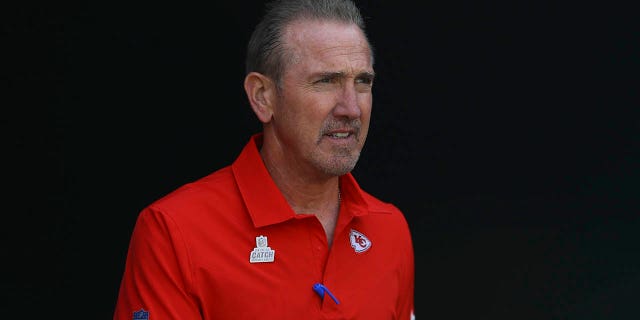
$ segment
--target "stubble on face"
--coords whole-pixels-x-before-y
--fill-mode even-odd
[[[310,157],[312,162],[326,174],[337,176],[343,175],[353,170],[358,162],[361,152],[361,147],[364,143],[361,139],[366,138],[360,136],[361,122],[359,119],[337,119],[330,116],[325,121],[321,130],[320,130],[316,144],[319,147],[312,150]],[[354,148],[347,145],[332,146],[330,155],[328,158],[320,147],[323,139],[333,130],[346,128],[352,130],[354,134],[356,141],[358,147]]]

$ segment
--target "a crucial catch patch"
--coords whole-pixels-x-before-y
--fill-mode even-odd
[[[268,245],[267,237],[261,235],[256,238],[256,246],[250,254],[250,263],[257,263],[274,262],[275,256],[275,250],[272,250]]]

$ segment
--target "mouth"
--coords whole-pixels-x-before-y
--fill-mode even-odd
[[[322,133],[321,137],[326,138],[335,143],[342,144],[346,145],[347,144],[357,143],[359,139],[360,125],[359,121],[355,120],[350,122],[345,123],[335,122],[330,122],[325,125],[322,129],[321,133]]]
[[[325,136],[326,136],[337,139],[344,139],[348,138],[354,134],[352,131],[334,131],[332,132],[326,133]]]
[[[333,147],[343,148],[350,149],[355,148],[358,142],[357,131],[349,129],[340,129],[336,130],[333,130],[323,133],[323,140]]]

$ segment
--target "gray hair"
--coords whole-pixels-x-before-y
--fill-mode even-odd
[[[282,38],[285,28],[291,23],[299,19],[320,20],[328,20],[357,25],[364,35],[370,49],[371,60],[373,64],[373,50],[365,32],[365,25],[359,9],[351,0],[276,0],[267,4],[265,14],[254,30],[248,43],[246,61],[246,73],[259,72],[272,78],[279,87],[286,67],[286,62],[291,60],[291,53],[286,50]]]

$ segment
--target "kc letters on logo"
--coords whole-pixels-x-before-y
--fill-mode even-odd
[[[353,229],[351,229],[349,239],[350,237],[350,243],[352,247],[355,251],[357,253],[361,253],[366,251],[370,248],[372,244],[371,242],[365,235],[360,232]]]

